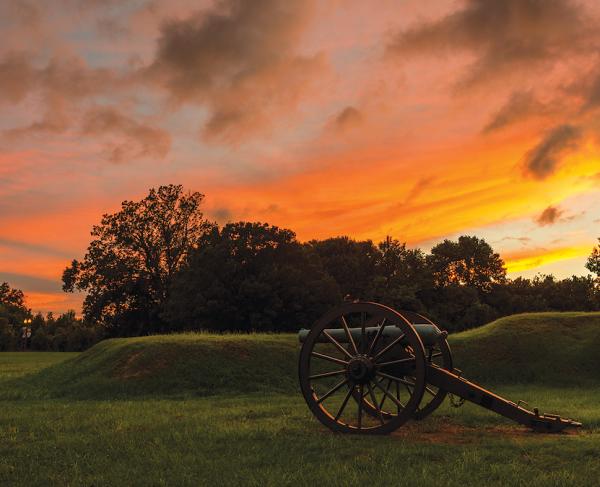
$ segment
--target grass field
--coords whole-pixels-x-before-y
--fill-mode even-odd
[[[453,336],[450,344],[456,352],[456,364],[468,376],[513,400],[522,399],[546,412],[556,412],[585,422],[585,428],[575,434],[538,435],[471,404],[458,409],[446,404],[424,422],[412,422],[389,437],[358,437],[332,434],[311,417],[297,389],[296,362],[298,346],[293,335],[216,336],[201,334],[178,335],[105,341],[83,354],[41,353],[1,353],[0,363],[0,485],[112,485],[385,485],[486,486],[529,485],[533,486],[600,485],[600,314],[571,313],[522,315],[501,320],[480,329]]]

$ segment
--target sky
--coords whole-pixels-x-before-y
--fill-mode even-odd
[[[388,235],[425,250],[444,239],[473,234],[485,239],[505,259],[510,277],[552,273],[559,277],[587,274],[584,264],[600,234],[600,5],[595,1],[555,0],[373,0],[232,0],[214,1],[152,0],[3,0],[0,6],[0,279],[24,291],[34,312],[80,310],[82,295],[61,292],[61,273],[74,257],[81,260],[90,241],[90,231],[104,213],[118,212],[121,201],[142,199],[151,187],[173,183],[204,194],[205,217],[220,223],[243,220],[262,221],[294,230],[301,241],[344,235],[377,242]]]

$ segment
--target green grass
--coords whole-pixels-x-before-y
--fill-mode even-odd
[[[597,370],[587,369],[595,358],[582,355],[597,350],[600,314],[524,315],[507,318],[482,328],[451,337],[457,364],[466,375],[482,381],[510,399],[522,399],[544,411],[555,412],[584,421],[585,427],[579,434],[538,435],[469,403],[458,410],[445,403],[433,416],[420,423],[412,422],[389,437],[361,437],[332,434],[312,418],[297,390],[296,363],[298,344],[292,335],[230,335],[223,337],[193,334],[106,341],[82,354],[0,353],[0,485],[30,486],[199,485],[378,485],[491,486],[522,485],[538,486],[595,485],[600,475],[600,391]],[[577,371],[582,371],[573,383],[566,380]],[[519,367],[532,372],[513,375]],[[534,338],[535,331],[542,331],[540,340]]]
[[[296,391],[296,357],[298,346],[297,339],[291,335],[264,334],[258,335],[214,335],[201,333],[178,334],[134,338],[105,340],[85,352],[26,377],[8,382],[4,388],[0,388],[0,398],[10,399],[68,397],[77,399],[128,398],[139,396],[173,395],[178,396],[203,396],[224,393],[273,392]]]
[[[462,370],[465,376],[490,383],[520,383],[543,384],[554,386],[587,386],[600,384],[600,313],[568,312],[570,313],[529,313],[503,318],[482,327],[450,336],[450,342],[453,352],[456,357],[455,365]]]

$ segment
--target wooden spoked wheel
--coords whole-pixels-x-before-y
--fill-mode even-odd
[[[451,351],[448,342],[444,336],[440,336],[438,340],[435,344],[424,346],[425,352],[425,360],[427,364],[433,364],[446,370],[452,371],[453,367]],[[414,413],[413,418],[419,420],[424,419],[437,409],[443,402],[448,393],[430,384],[427,384],[420,404]],[[395,405],[389,402],[385,395],[382,401],[377,408],[373,406],[368,397],[363,399],[365,405],[365,409],[370,415],[381,414],[385,416],[397,414]],[[415,377],[410,373],[401,377],[405,380],[401,382],[395,381],[390,378],[386,379],[384,385],[387,391],[397,395],[403,390],[410,389],[415,381]],[[388,375],[396,377],[402,374],[402,370],[392,364],[385,371]],[[411,314],[419,317],[421,323],[428,323],[433,325],[435,324],[424,316],[413,313]],[[382,320],[378,322],[370,323],[374,326],[380,325]],[[358,394],[353,394],[355,400],[358,400]]]
[[[346,303],[325,315],[317,321],[304,341],[299,360],[299,376],[302,393],[310,409],[319,421],[334,431],[367,434],[386,434],[396,429],[413,417],[421,402],[425,389],[425,352],[420,338],[411,324],[399,313],[379,303]],[[381,322],[380,330],[396,326],[399,332],[394,338],[385,338],[380,331],[369,336],[366,331],[367,325],[375,319]],[[392,391],[387,386],[388,379],[402,385],[407,381],[406,376],[411,376],[409,387]],[[396,409],[392,415],[388,408],[385,415],[379,405],[386,402]],[[401,375],[395,376],[385,371],[393,364]],[[359,328],[361,332],[357,340],[350,332],[350,328]],[[374,415],[365,409],[369,404]],[[350,400],[353,396],[363,400]],[[382,346],[380,342],[387,342]]]
[[[413,418],[417,420],[421,420],[427,417],[439,407],[443,402],[447,394],[447,392],[427,383],[421,402],[413,414]],[[425,359],[427,364],[434,364],[441,368],[451,371],[453,370],[451,352],[448,343],[446,339],[441,339],[438,343],[432,346],[425,346]],[[369,400],[369,398],[364,398],[365,409],[370,415],[381,414],[385,416],[397,414],[395,405],[384,396],[382,401],[376,409]],[[405,375],[402,382],[395,381],[389,378],[382,384],[388,392],[397,395],[403,390],[410,390],[415,381],[415,377],[411,375]],[[397,372],[391,370],[389,375],[398,376]],[[359,395],[354,395],[356,401]]]

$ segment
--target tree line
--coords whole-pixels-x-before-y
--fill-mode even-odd
[[[301,327],[308,327],[325,311],[345,300],[373,300],[395,308],[424,313],[449,331],[458,331],[478,326],[504,315],[530,311],[600,310],[600,245],[593,250],[586,264],[591,274],[558,279],[551,275],[539,275],[531,279],[507,279],[505,263],[486,241],[475,236],[462,236],[455,240],[444,240],[426,253],[391,237],[377,243],[367,240],[355,240],[344,236],[300,243],[292,230],[257,222],[235,222],[220,226],[204,217],[201,208],[204,195],[186,191],[178,184],[152,189],[141,201],[124,201],[119,212],[104,215],[91,232],[93,238],[83,259],[73,261],[63,272],[63,289],[67,292],[82,291],[86,293],[81,321],[70,315],[80,328],[94,331],[96,339],[105,336],[130,336],[192,330],[233,331],[295,331]]]
[[[25,296],[21,290],[13,289],[8,283],[4,282],[0,284],[0,351],[29,350],[54,351],[82,351],[101,340],[106,334],[105,330],[99,326],[76,317],[75,311],[69,311],[56,317],[51,312],[44,316],[40,313],[32,315],[25,303]]]

